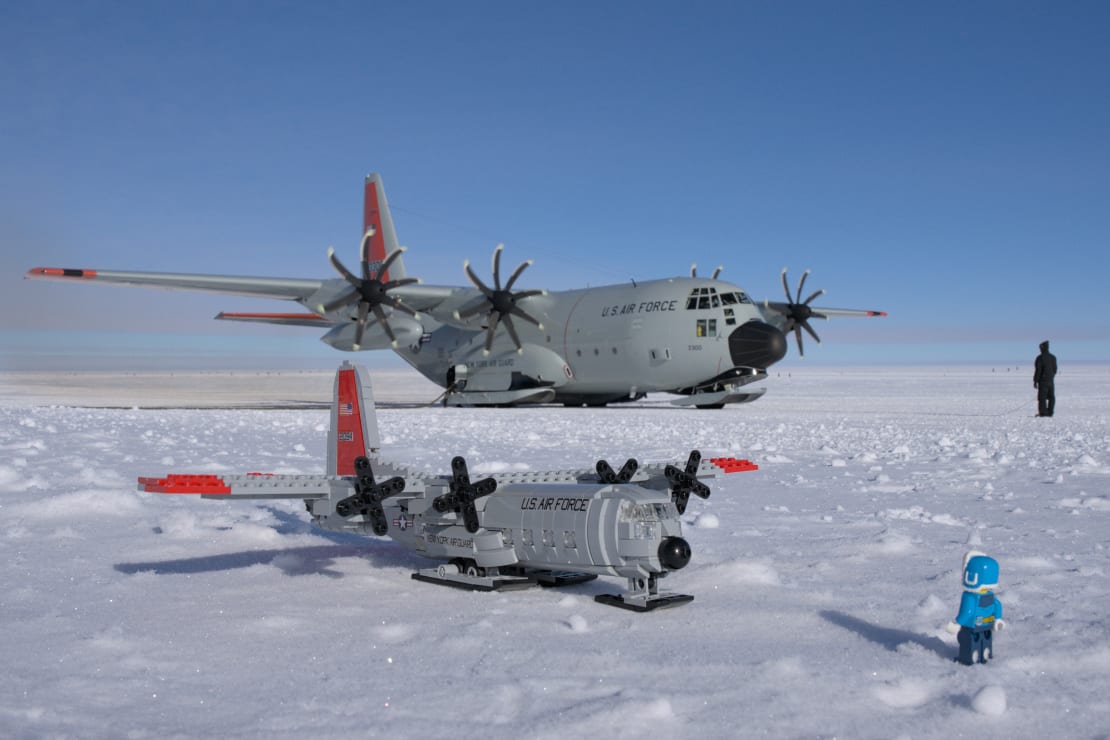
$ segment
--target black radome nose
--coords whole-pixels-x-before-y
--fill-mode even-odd
[[[658,553],[661,564],[669,570],[678,570],[686,566],[691,559],[692,551],[688,542],[684,538],[672,536],[665,539],[661,542]]]
[[[757,320],[752,320],[735,329],[729,336],[729,351],[734,366],[764,369],[785,357],[787,349],[786,337],[776,326]]]

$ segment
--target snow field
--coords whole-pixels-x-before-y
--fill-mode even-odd
[[[385,539],[339,536],[312,528],[300,502],[229,502],[135,493],[135,477],[173,472],[322,472],[328,420],[326,411],[113,410],[18,406],[0,408],[0,556],[4,557],[0,644],[8,669],[0,679],[0,734],[13,737],[353,737],[357,736],[560,737],[912,736],[1091,737],[1110,731],[1110,582],[1107,578],[1110,501],[1110,374],[1105,367],[1067,371],[1059,379],[1058,417],[1035,419],[1028,376],[973,370],[797,371],[770,379],[768,395],[755,404],[711,413],[674,409],[655,403],[603,409],[500,409],[384,408],[379,413],[386,456],[429,471],[447,471],[451,457],[463,453],[474,472],[592,466],[595,460],[680,461],[691,450],[751,458],[761,470],[711,480],[712,498],[692,500],[684,521],[694,560],[662,585],[697,597],[685,607],[640,616],[596,604],[592,597],[624,585],[607,578],[567,589],[478,594],[414,582],[408,574],[429,562]],[[996,660],[970,668],[952,663],[956,640],[942,629],[957,611],[961,555],[973,545],[1000,560],[1007,629],[996,635]]]

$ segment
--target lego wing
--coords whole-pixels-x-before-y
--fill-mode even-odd
[[[264,499],[310,499],[327,498],[334,489],[349,490],[353,487],[349,479],[335,476],[301,475],[284,475],[257,473],[240,475],[214,475],[170,474],[164,477],[139,477],[138,490],[151,493],[178,494],[196,494],[206,498]]]

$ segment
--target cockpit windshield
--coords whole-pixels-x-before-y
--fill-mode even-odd
[[[695,310],[715,308],[740,304],[751,304],[752,300],[744,291],[718,293],[716,288],[712,287],[693,288],[686,302],[686,310]]]

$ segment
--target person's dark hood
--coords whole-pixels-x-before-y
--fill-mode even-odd
[[[1045,340],[1039,346],[1042,353],[1048,353],[1049,349],[1049,341]]]

